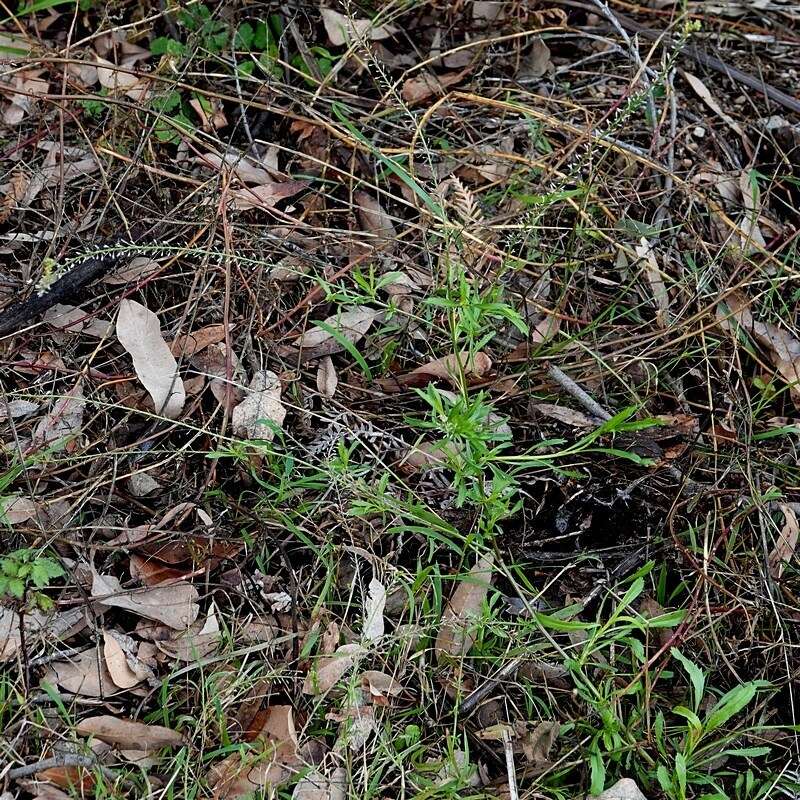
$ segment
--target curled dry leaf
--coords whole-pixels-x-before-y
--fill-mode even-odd
[[[604,791],[600,795],[594,796],[588,795],[586,800],[647,800],[646,796],[642,793],[635,781],[629,778],[623,778]]]
[[[586,428],[597,427],[600,423],[594,420],[584,413],[568,407],[545,403],[536,403],[531,406],[531,410],[536,414],[548,417],[573,427]]]
[[[731,293],[717,309],[717,319],[725,329],[730,329],[732,320],[766,349],[772,362],[780,375],[789,386],[792,399],[796,407],[800,409],[800,342],[785,330],[769,322],[761,322],[754,319],[748,307],[750,302],[740,293]]]
[[[103,652],[107,669],[115,685],[121,689],[129,689],[141,683],[142,679],[129,666],[126,654],[119,640],[109,631],[103,631]]]
[[[324,323],[327,328],[336,330],[339,337],[353,343],[357,342],[364,336],[381,313],[379,310],[366,306],[357,306],[338,314],[327,318]],[[301,348],[305,351],[303,355],[306,359],[315,358],[340,352],[344,350],[344,346],[330,331],[319,325],[314,325],[303,334],[298,343]]]
[[[385,392],[396,392],[411,387],[422,387],[433,381],[444,380],[457,387],[461,384],[459,376],[462,371],[466,378],[480,380],[487,376],[492,368],[492,359],[480,350],[471,356],[466,350],[461,352],[436,359],[407,373],[386,378],[376,381]]]
[[[375,238],[386,242],[392,242],[397,238],[397,233],[391,218],[382,207],[379,201],[364,191],[356,191],[353,196],[359,220],[364,229],[375,236]]]
[[[543,721],[536,725],[534,729],[529,731],[523,721],[522,729],[517,731],[521,742],[521,749],[528,763],[537,767],[545,767],[550,765],[550,753],[560,731],[560,723],[552,721]]]
[[[403,690],[402,685],[395,679],[386,673],[375,670],[369,670],[362,673],[360,677],[360,681],[363,689],[368,692],[371,701],[379,705],[388,705],[389,698],[397,696],[401,694]]]
[[[319,695],[324,694],[332,689],[346,673],[350,671],[365,652],[364,648],[358,644],[346,644],[341,646],[330,656],[320,658],[306,677],[302,689],[304,694]]]
[[[669,320],[669,297],[662,273],[658,265],[653,248],[646,238],[642,237],[639,244],[635,248],[636,253],[642,265],[652,293],[653,300],[657,309],[656,319],[660,327],[667,327]]]
[[[45,446],[59,450],[69,449],[70,439],[81,432],[85,402],[82,389],[82,385],[79,380],[74,387],[63,397],[55,401],[45,418],[39,422],[34,431],[32,439],[34,445]]]
[[[492,367],[491,357],[480,351],[471,356],[467,351],[437,359],[413,370],[411,374],[431,376],[435,379],[445,379],[458,386],[458,376],[462,369],[466,376],[481,378],[488,374]]]
[[[776,580],[780,579],[786,564],[794,557],[797,547],[800,528],[794,509],[790,505],[781,504],[780,508],[784,516],[785,521],[777,542],[773,550],[769,553],[768,562],[770,575]]]
[[[128,719],[107,715],[85,718],[75,725],[76,732],[82,736],[90,736],[117,747],[131,750],[152,751],[167,747],[181,747],[184,743],[184,738],[179,732],[162,726],[147,724]]]
[[[277,705],[267,708],[263,724],[252,746],[257,747],[259,742],[267,755],[252,767],[252,753],[244,760],[238,752],[216,764],[209,770],[208,781],[213,790],[213,797],[219,800],[231,800],[260,792],[266,788],[274,788],[289,780],[299,764],[297,735],[295,730],[292,707],[287,705]]]
[[[199,619],[187,630],[171,640],[162,640],[156,642],[158,649],[175,659],[188,663],[193,662],[215,651],[219,644],[221,635],[219,623],[213,604],[206,618],[202,623]]]
[[[375,25],[372,20],[352,18],[328,8],[320,8],[321,13],[326,32],[332,45],[337,47],[366,39],[373,41],[378,41],[391,37],[397,33],[397,28],[391,25]]]
[[[29,498],[22,496],[14,496],[10,497],[0,497],[0,523],[12,525],[18,525],[35,518],[38,510],[37,504]]]
[[[156,261],[147,257],[135,257],[126,265],[108,274],[103,278],[103,282],[112,285],[124,285],[142,280],[156,272],[160,269],[160,264]]]
[[[194,161],[218,171],[225,169],[230,169],[238,179],[244,183],[249,183],[259,185],[268,185],[272,183],[271,172],[256,163],[250,158],[240,153],[231,152],[221,156],[214,153],[208,153],[195,157]]]
[[[225,340],[226,328],[225,324],[216,324],[207,326],[187,334],[177,337],[169,346],[172,353],[176,357],[181,355],[190,356],[200,352],[209,346]],[[230,331],[233,327],[232,322],[228,327]]]
[[[146,619],[154,620],[176,630],[183,630],[196,620],[199,613],[199,596],[196,588],[190,584],[185,582],[133,590],[124,590],[115,576],[94,574],[91,594],[102,606],[122,608]]]
[[[177,372],[177,363],[161,334],[159,319],[156,315],[140,303],[130,300],[122,300],[116,327],[117,337],[124,348],[132,356],[134,369],[139,379],[151,396],[156,412],[170,419],[176,419],[182,411],[185,401],[185,392],[182,380]]]
[[[243,211],[257,208],[266,209],[272,208],[280,200],[293,196],[308,186],[307,182],[299,181],[287,181],[282,183],[272,182],[248,188],[236,189],[229,192],[233,209]]]
[[[39,409],[40,404],[21,399],[16,399],[8,401],[4,399],[4,403],[0,407],[0,422],[10,418],[15,419],[29,415]]]
[[[328,398],[333,398],[338,384],[338,376],[332,360],[329,356],[324,356],[319,362],[316,378],[316,383],[318,391],[324,396]]]
[[[723,110],[704,83],[696,76],[686,71],[682,71],[682,75],[693,90],[710,109],[735,132],[740,136],[744,137],[744,132],[739,124],[728,115]]]
[[[459,82],[471,71],[471,66],[463,70],[436,76],[426,72],[405,81],[400,94],[405,102],[409,104],[416,104],[436,95],[442,94],[446,88]]]
[[[378,642],[384,635],[384,611],[386,603],[386,590],[382,583],[373,577],[370,582],[368,595],[364,604],[364,617],[362,629],[362,638],[369,642]]]
[[[435,645],[437,657],[466,655],[475,640],[475,625],[481,613],[492,580],[493,558],[491,554],[481,558],[464,578],[460,580],[442,615],[442,621]]]
[[[521,63],[517,78],[521,81],[537,79],[552,71],[554,66],[551,60],[551,52],[548,46],[540,36],[536,36],[530,50]]]
[[[92,647],[73,656],[68,661],[56,661],[46,667],[43,679],[51,684],[60,686],[67,691],[75,694],[92,697],[105,697],[120,691],[114,683],[103,659],[96,648]]]
[[[292,800],[329,800],[330,796],[330,786],[328,781],[317,769],[312,769],[296,784],[292,794]]]
[[[235,434],[246,438],[272,441],[275,434],[275,427],[281,428],[286,415],[286,410],[280,402],[281,392],[280,380],[276,374],[268,370],[261,370],[254,375],[244,400],[232,410],[232,426]]]

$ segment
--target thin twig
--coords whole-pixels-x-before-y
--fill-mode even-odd
[[[583,389],[571,378],[551,362],[547,367],[548,374],[563,388],[583,405],[585,409],[598,418],[608,422],[613,416],[601,406]]]
[[[508,727],[504,726],[502,730],[504,748],[508,783],[508,794],[509,800],[519,800],[519,795],[516,777],[513,748],[510,731]]]
[[[73,766],[93,768],[98,764],[94,757],[71,753],[67,753],[61,755],[41,760],[37,762],[12,769],[7,772],[7,778],[14,779],[24,778],[45,770],[57,767]]]

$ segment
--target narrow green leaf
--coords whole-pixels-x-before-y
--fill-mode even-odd
[[[681,653],[678,649],[673,647],[671,650],[671,655],[678,660],[686,671],[690,679],[693,690],[693,704],[695,711],[699,708],[700,704],[704,695],[705,688],[705,677],[701,669]]]

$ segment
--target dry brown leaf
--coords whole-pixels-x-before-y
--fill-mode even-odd
[[[130,72],[130,67],[118,67],[109,61],[97,56],[97,77],[102,87],[114,91],[126,91],[138,86],[140,82],[140,78]]]
[[[12,525],[18,525],[36,517],[38,510],[37,504],[29,498],[22,496],[14,496],[10,497],[0,497],[0,523]]]
[[[121,302],[116,327],[117,337],[124,348],[132,357],[134,369],[139,379],[151,396],[156,412],[170,419],[176,419],[182,411],[185,401],[185,392],[182,381],[177,372],[177,363],[161,334],[160,323],[156,315],[140,303],[126,299]]]
[[[63,397],[55,401],[45,418],[39,422],[34,430],[32,440],[35,445],[48,447],[57,450],[70,449],[72,444],[71,439],[81,432],[85,402],[80,379],[73,388]]]
[[[400,465],[406,472],[445,466],[449,463],[455,463],[464,451],[460,444],[453,442],[423,442],[416,445],[405,454]]]
[[[479,559],[468,575],[460,580],[443,613],[441,625],[435,644],[435,651],[439,659],[445,656],[462,656],[467,654],[475,640],[475,625],[481,613],[492,580],[493,564],[493,556],[490,554]]]
[[[128,480],[128,486],[132,495],[136,497],[144,497],[161,488],[161,484],[147,473],[141,472],[136,472]]]
[[[696,76],[686,71],[682,71],[683,76],[701,100],[723,121],[735,132],[741,137],[745,136],[744,132],[738,123],[725,113],[704,83]]]
[[[329,800],[330,796],[330,786],[326,778],[316,769],[311,769],[295,786],[292,795],[292,800]]]
[[[82,631],[88,624],[83,608],[75,608],[67,611],[45,613],[37,610],[29,611],[23,617],[25,629],[25,640],[28,647],[33,647],[44,635],[50,641],[66,639]],[[20,620],[16,610],[0,604],[0,663],[6,661],[15,655],[21,644],[19,625]]]
[[[135,553],[130,555],[130,576],[145,586],[152,587],[162,584],[175,582],[186,576],[186,570],[174,568],[153,558],[144,557]]]
[[[373,577],[370,582],[368,595],[364,604],[364,616],[362,628],[362,639],[368,642],[377,642],[384,636],[384,611],[386,603],[386,590],[382,583]]]
[[[74,332],[80,332],[87,321],[87,312],[81,308],[66,304],[56,304],[47,310],[43,316],[43,321],[55,328],[59,330]]]
[[[103,278],[103,282],[112,285],[124,285],[131,283],[140,281],[159,270],[161,265],[156,261],[148,257],[135,257],[128,264],[108,274]]]
[[[397,28],[388,24],[376,26],[372,20],[352,18],[328,8],[321,8],[320,10],[327,35],[332,45],[337,47],[366,39],[373,41],[378,41],[391,37],[397,33]]]
[[[375,670],[369,670],[362,673],[360,677],[362,688],[369,692],[371,702],[381,705],[388,704],[388,698],[400,695],[403,690],[402,685],[394,678],[386,673]]]
[[[119,641],[108,631],[103,631],[104,640],[103,651],[107,669],[115,685],[121,689],[128,689],[141,683],[142,678],[135,674],[128,664],[127,657]]]
[[[89,796],[95,786],[95,778],[87,767],[73,766],[56,766],[36,773],[36,780],[50,783],[56,786],[67,789],[72,788],[77,789],[81,796]],[[60,796],[69,800],[70,796],[59,792],[59,795],[51,795],[55,798]],[[0,800],[3,800],[3,795],[0,795]]]
[[[336,369],[330,356],[324,356],[319,361],[316,379],[317,388],[321,395],[331,399],[334,395],[338,384],[338,377]]]
[[[0,422],[9,418],[16,419],[30,414],[36,411],[40,408],[41,404],[21,399],[16,399],[8,401],[4,396],[2,406],[0,406]]]
[[[191,98],[189,102],[190,107],[194,110],[201,122],[201,128],[208,133],[218,130],[227,126],[228,122],[223,109],[219,100],[214,99],[210,101],[212,106],[210,114],[198,98]]]
[[[232,426],[234,434],[245,438],[272,441],[275,434],[275,427],[281,428],[286,415],[286,410],[280,400],[282,390],[280,380],[276,374],[268,370],[263,370],[255,373],[246,394],[245,398],[232,411]]]
[[[131,750],[152,751],[167,747],[181,747],[184,743],[184,738],[179,732],[162,726],[143,723],[128,719],[106,715],[81,719],[74,728],[80,736],[90,736],[117,747]]]
[[[242,399],[243,391],[234,382],[242,382],[247,380],[237,354],[223,342],[210,345],[198,353],[189,357],[191,365],[198,371],[210,379],[209,386],[212,393],[221,406],[228,405],[231,410]],[[230,381],[228,381],[228,362],[230,362]]]
[[[646,796],[642,793],[635,781],[629,778],[623,778],[597,796],[587,795],[586,800],[647,800]]]
[[[115,576],[94,574],[91,593],[93,597],[104,606],[122,608],[146,619],[158,621],[175,630],[183,630],[195,621],[199,613],[198,596],[197,588],[186,582],[129,590],[124,590]]]
[[[542,721],[532,730],[527,730],[527,726],[523,723],[524,730],[520,731],[521,748],[529,765],[540,766],[550,765],[549,756],[553,746],[559,734],[561,724],[551,721]]]
[[[250,158],[239,153],[227,153],[222,156],[212,153],[194,157],[194,161],[215,170],[230,169],[241,182],[259,185],[270,185],[273,180],[270,170],[258,165]],[[277,166],[271,171],[277,171]]]
[[[499,22],[505,17],[505,0],[475,0],[471,3],[473,20],[480,23]]]
[[[402,99],[409,104],[415,104],[442,93],[446,88],[459,82],[467,75],[471,67],[458,72],[449,73],[436,76],[426,72],[420,75],[406,80],[403,85],[401,92]]]
[[[337,331],[341,338],[354,343],[360,340],[367,332],[381,312],[376,309],[366,306],[356,306],[339,314],[329,317],[324,321],[325,325]],[[305,350],[304,358],[315,358],[343,351],[345,347],[331,333],[318,325],[314,325],[306,331],[299,340],[298,345]]]
[[[169,344],[170,350],[176,357],[180,355],[190,356],[200,352],[209,346],[225,340],[226,328],[225,324],[216,324],[207,326],[187,334],[178,337]],[[234,326],[230,324],[227,329],[232,330]]]
[[[645,237],[641,237],[639,244],[634,248],[642,265],[650,287],[655,305],[657,309],[656,320],[660,327],[665,328],[669,322],[669,295],[652,246]]]
[[[222,761],[211,766],[206,779],[213,791],[212,796],[213,800],[237,800],[241,798],[257,796],[270,796],[270,789],[275,788],[288,781],[294,773],[286,766],[274,759],[259,762],[256,766],[251,766],[253,754],[248,754],[246,762],[240,753],[234,753]]]
[[[304,694],[319,695],[324,694],[332,689],[347,672],[352,668],[365,652],[364,648],[358,644],[346,644],[339,647],[333,654],[319,659],[305,679],[302,690]]]
[[[574,427],[585,428],[597,427],[601,422],[595,421],[584,413],[568,407],[545,403],[535,403],[530,408],[534,412]]]
[[[326,719],[342,723],[339,734],[341,740],[346,741],[351,751],[356,752],[362,750],[367,740],[378,729],[373,706],[362,704],[354,704],[345,707],[340,711],[334,711],[326,714]]]
[[[465,350],[458,354],[452,354],[432,361],[411,371],[410,375],[426,376],[429,380],[437,379],[446,380],[457,387],[460,383],[459,375],[463,369],[464,375],[468,377],[483,378],[489,373],[492,367],[492,361],[490,357],[481,351],[471,355]]]
[[[533,39],[533,43],[530,50],[526,56],[522,59],[517,77],[519,81],[531,80],[535,80],[552,71],[554,66],[551,60],[551,53],[549,48],[541,37],[538,36]]]
[[[236,189],[229,192],[229,196],[232,200],[232,206],[235,210],[242,211],[258,208],[269,209],[281,200],[293,196],[308,186],[307,182],[301,181],[287,181],[282,183],[269,183],[249,188]]]
[[[730,320],[734,320],[741,328],[767,350],[773,364],[790,389],[790,394],[796,407],[800,408],[800,342],[787,331],[771,323],[756,321],[749,310],[749,302],[742,294],[734,292],[727,296],[724,304],[718,305],[717,318],[724,328],[731,329]]]
[[[103,659],[96,648],[91,648],[73,656],[67,661],[56,661],[46,667],[43,679],[49,683],[63,687],[66,691],[76,694],[93,697],[102,697],[111,695],[120,691],[114,683]]]
[[[215,651],[220,643],[221,635],[219,623],[213,604],[207,616],[204,621],[197,620],[189,629],[173,639],[156,642],[158,649],[171,657],[183,662],[191,663]]]
[[[300,762],[298,755],[298,742],[294,724],[292,707],[287,705],[275,705],[267,708],[263,719],[263,723],[253,744],[262,743],[264,750],[270,756],[251,768],[252,758],[248,758],[244,763],[238,752],[211,767],[209,771],[208,780],[213,789],[213,797],[219,800],[232,800],[270,787],[274,788],[291,778]]]
[[[769,571],[772,578],[776,580],[780,579],[786,564],[795,556],[800,528],[794,509],[790,505],[781,504],[780,508],[784,516],[785,521],[776,545],[769,554],[768,559]]]
[[[356,191],[353,196],[359,220],[363,228],[377,239],[387,243],[392,242],[396,239],[397,233],[391,217],[383,208],[378,200],[367,193],[362,191]]]

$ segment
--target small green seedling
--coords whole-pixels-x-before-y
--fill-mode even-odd
[[[6,598],[48,611],[53,605],[52,600],[40,590],[47,586],[51,580],[64,576],[64,571],[60,564],[51,558],[41,556],[39,550],[32,548],[22,548],[9,553],[0,560],[0,598]]]

